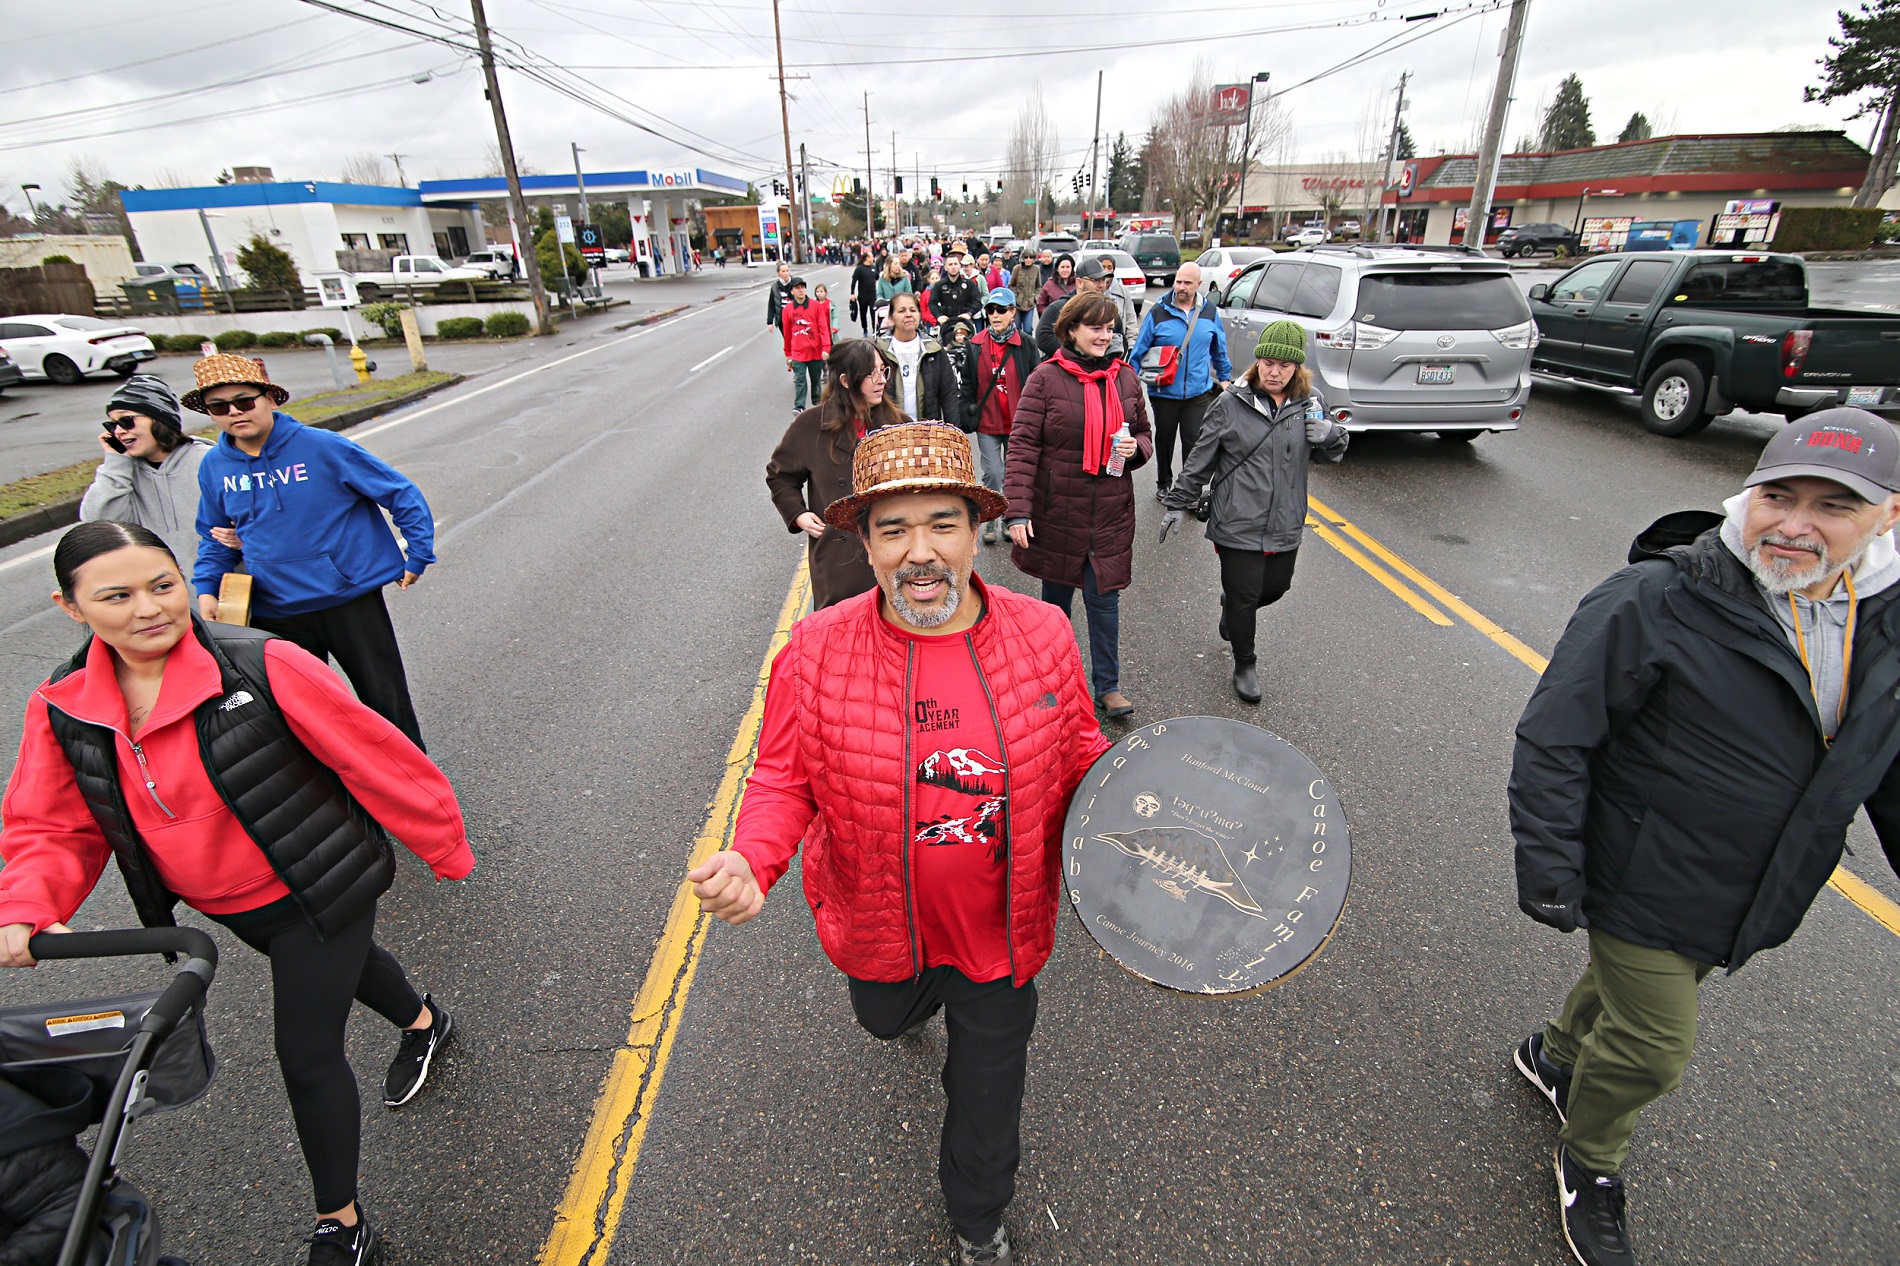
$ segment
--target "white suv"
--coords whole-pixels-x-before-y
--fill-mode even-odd
[[[1507,264],[1455,246],[1333,245],[1291,252],[1250,265],[1225,291],[1220,306],[1230,348],[1252,347],[1264,325],[1289,318],[1308,330],[1307,365],[1332,417],[1352,430],[1434,431],[1444,440],[1468,441],[1485,432],[1517,429],[1531,389],[1530,358],[1538,336],[1527,302]]]

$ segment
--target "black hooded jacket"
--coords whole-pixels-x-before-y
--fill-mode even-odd
[[[1615,937],[1736,970],[1754,953],[1788,941],[1837,865],[1854,812],[1864,804],[1890,859],[1900,867],[1900,586],[1861,600],[1844,718],[1831,748],[1824,739],[1806,671],[1746,567],[1720,539],[1720,515],[1690,511],[1665,517],[1637,538],[1627,567],[1600,584],[1579,604],[1518,724],[1509,800],[1520,898],[1581,903],[1590,925]]]

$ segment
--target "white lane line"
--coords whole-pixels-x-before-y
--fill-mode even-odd
[[[4,571],[45,557],[53,553],[55,545],[49,545],[7,561],[0,564],[0,571]]]
[[[688,371],[689,375],[697,372],[732,351],[738,345],[729,345],[693,366]]]
[[[389,421],[364,431],[350,433],[347,437],[359,443],[369,437],[444,409],[458,406],[481,395],[513,384],[527,378],[600,351],[615,347],[674,325],[711,309],[702,307],[627,335],[543,364],[450,400],[403,414]]]

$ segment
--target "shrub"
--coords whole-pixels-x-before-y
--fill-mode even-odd
[[[303,286],[299,272],[292,257],[262,236],[254,234],[246,245],[237,251],[237,264],[246,272],[253,288],[286,290],[301,294]]]
[[[334,344],[346,345],[348,341],[342,330],[332,327],[318,327],[299,331],[299,341],[313,334],[321,334],[329,336]]]
[[[220,352],[235,351],[257,345],[257,335],[249,330],[236,329],[218,333],[211,339]]]
[[[439,320],[436,324],[437,336],[444,339],[461,339],[482,337],[484,332],[484,324],[481,318],[473,317],[452,317]]]
[[[301,336],[293,331],[269,331],[259,335],[257,339],[257,346],[268,348],[280,348],[298,346],[301,342]]]
[[[550,283],[564,273],[575,285],[584,282],[588,274],[588,266],[574,245],[561,242],[553,229],[538,237],[536,244],[536,258],[544,282]]]
[[[363,305],[359,310],[363,317],[380,327],[386,335],[392,338],[399,338],[403,335],[400,314],[404,310],[406,305],[393,301],[384,301]]]
[[[1876,240],[1885,243],[1900,243],[1900,219],[1884,220],[1880,227]]]
[[[527,334],[531,328],[528,316],[514,311],[501,311],[488,316],[485,325],[488,336],[501,338],[522,336]]]
[[[40,262],[42,265],[47,264],[74,264],[78,262],[69,256],[62,254],[54,254],[44,257]]]
[[[191,333],[182,333],[173,335],[157,334],[150,336],[156,350],[175,352],[196,352],[205,339],[203,335]]]
[[[1783,209],[1771,244],[1776,251],[1859,250],[1872,246],[1879,231],[1883,213],[1879,208],[1836,207],[1796,207]]]

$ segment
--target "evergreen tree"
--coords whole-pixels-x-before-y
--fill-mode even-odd
[[[1618,137],[1618,142],[1629,142],[1649,139],[1653,134],[1652,126],[1646,115],[1642,111],[1634,112]]]
[[[1416,146],[1407,124],[1401,120],[1398,129],[1398,141],[1396,158],[1400,160],[1407,160],[1417,157]]]
[[[1565,77],[1558,86],[1555,96],[1545,113],[1537,140],[1539,150],[1550,151],[1587,147],[1596,144],[1596,136],[1590,121],[1588,99],[1584,96],[1580,79],[1574,73]]]
[[[1865,95],[1852,118],[1872,116],[1877,120],[1871,158],[1864,181],[1850,204],[1856,207],[1874,207],[1900,176],[1900,0],[1863,0],[1858,15],[1840,11],[1841,35],[1829,37],[1830,54],[1818,62],[1824,72],[1823,83],[1805,89],[1804,99],[1826,103]]]
[[[247,275],[253,289],[285,290],[300,294],[304,286],[292,256],[260,235],[254,234],[247,243],[237,251],[237,264]]]

